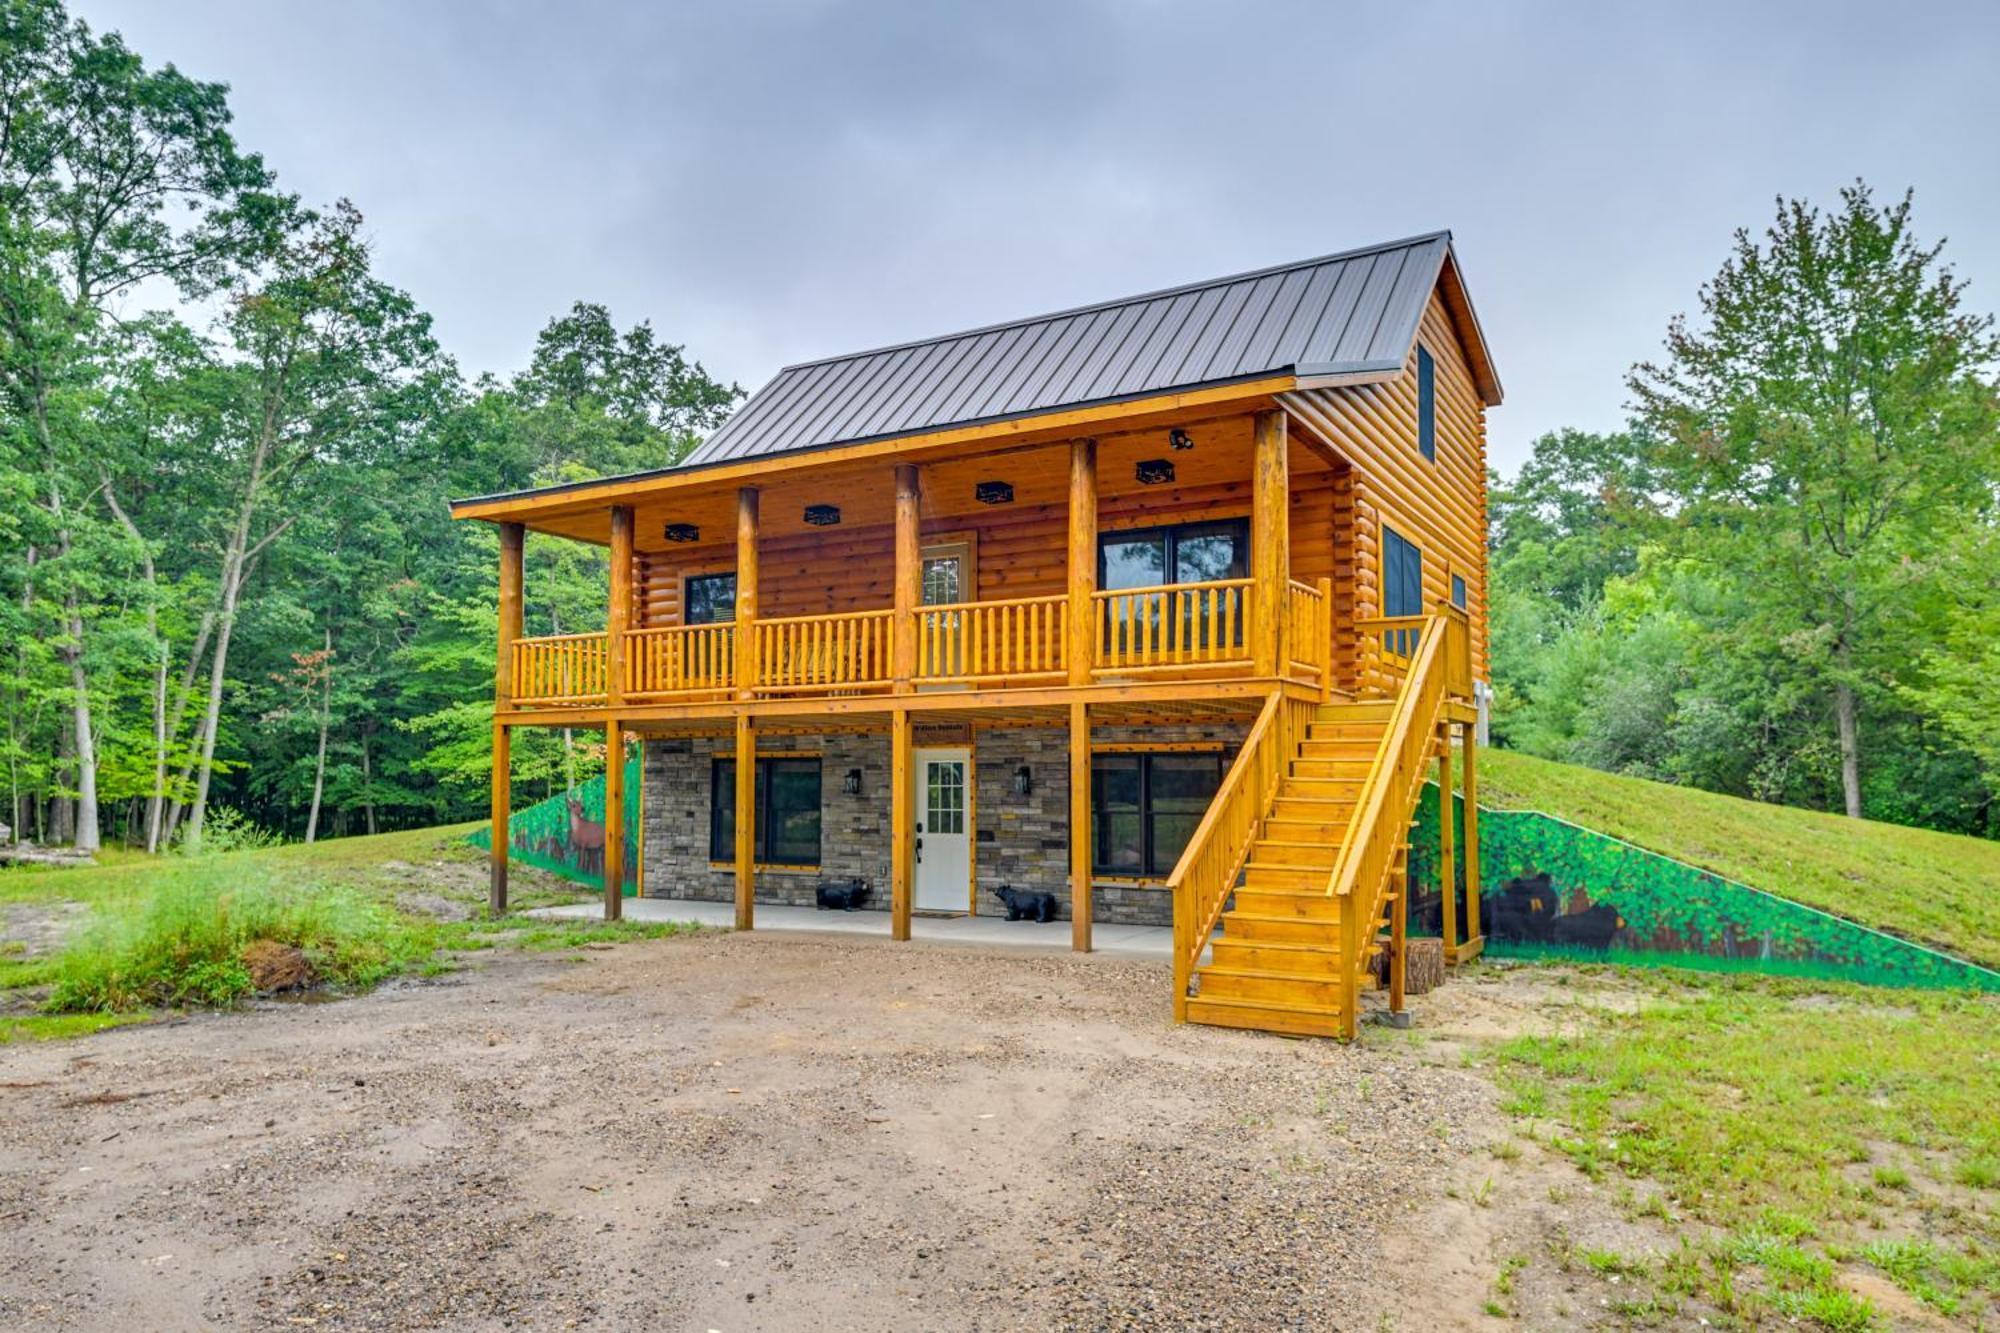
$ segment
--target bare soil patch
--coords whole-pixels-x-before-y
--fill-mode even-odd
[[[992,955],[851,937],[701,935],[557,955],[480,954],[461,972],[326,1005],[276,1005],[100,1034],[84,1042],[0,1048],[0,1325],[38,1327],[906,1329],[1099,1328],[1440,1328],[1483,1322],[1479,1304],[1505,1259],[1562,1224],[1583,1243],[1618,1226],[1620,1245],[1668,1243],[1587,1190],[1550,1194],[1551,1181],[1581,1179],[1555,1160],[1495,1158],[1510,1129],[1441,1017],[1484,1030],[1513,1020],[1472,1013],[1495,988],[1454,983],[1418,1002],[1414,1035],[1371,1028],[1357,1047],[1171,1025],[1164,965],[1030,954]],[[1545,1295],[1509,1303],[1544,1324],[1597,1323],[1600,1279],[1549,1266]]]

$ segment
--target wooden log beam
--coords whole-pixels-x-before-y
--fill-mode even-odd
[[[1097,445],[1095,439],[1080,439],[1071,443],[1070,456],[1066,565],[1069,612],[1066,649],[1068,680],[1072,686],[1090,685],[1097,655],[1097,609],[1093,594],[1097,589],[1098,509]]]
[[[514,643],[521,637],[523,622],[523,563],[525,527],[516,521],[498,524],[500,541],[493,746],[490,811],[492,828],[489,874],[489,913],[497,918],[507,912],[509,855],[511,848],[511,731],[498,717],[511,708],[514,695],[513,667]]]
[[[1446,958],[1454,957],[1458,944],[1458,899],[1456,883],[1455,830],[1452,766],[1453,759],[1449,723],[1439,727],[1438,769],[1440,832],[1439,881],[1442,897],[1442,933]]]
[[[624,773],[624,732],[616,715],[612,714],[606,720],[606,752],[603,867],[604,887],[603,920],[614,923],[622,918],[622,902],[626,875],[625,854],[626,839]]]
[[[910,939],[914,883],[914,842],[915,828],[912,718],[909,709],[898,708],[892,711],[891,732],[891,880],[892,938],[901,942]]]
[[[745,700],[753,698],[758,679],[756,643],[756,623],[759,612],[758,544],[759,532],[759,491],[746,485],[738,490],[735,571],[736,582],[734,617],[736,641],[736,681],[738,697]]]
[[[1281,674],[1289,669],[1287,600],[1289,595],[1289,493],[1286,412],[1279,410],[1256,413],[1253,428],[1252,493],[1250,557],[1253,582],[1251,611],[1254,672],[1261,677]]]
[[[755,773],[756,733],[752,717],[744,711],[735,718],[734,798],[735,802],[734,859],[735,929],[746,932],[754,928],[755,824]]]
[[[895,467],[893,596],[894,618],[892,623],[891,672],[896,692],[907,692],[916,669],[917,649],[917,614],[922,598],[921,509],[919,472],[915,465],[902,464]]]
[[[614,709],[623,702],[626,683],[627,635],[631,627],[634,596],[634,514],[631,506],[619,505],[612,508],[608,607],[605,658],[605,685],[607,705]]]
[[[1071,704],[1069,716],[1069,793],[1071,910],[1072,914],[1072,946],[1075,951],[1088,952],[1092,949],[1093,905],[1092,900],[1091,773],[1092,764],[1087,705]]]
[[[1460,733],[1463,738],[1461,762],[1462,768],[1464,823],[1464,874],[1466,885],[1466,961],[1477,955],[1483,939],[1481,892],[1477,765],[1478,744],[1475,726],[1461,726]]]

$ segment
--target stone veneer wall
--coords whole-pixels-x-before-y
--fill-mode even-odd
[[[991,891],[1002,885],[1055,893],[1063,919],[1068,917],[1068,729],[999,727],[978,731],[974,742],[975,822],[974,858],[981,913],[1005,911]],[[822,856],[819,871],[759,870],[755,883],[758,902],[812,905],[821,878],[865,878],[875,890],[869,907],[886,911],[889,905],[889,740],[882,734],[760,737],[759,751],[811,751],[822,755]],[[733,872],[708,860],[710,778],[713,755],[734,749],[728,740],[699,738],[691,740],[652,740],[645,743],[643,814],[645,848],[643,892],[650,897],[732,901]],[[1106,924],[1171,924],[1172,903],[1159,885],[1111,881],[1096,884],[1094,920]],[[1210,727],[1093,728],[1094,743],[1221,742],[1226,768],[1248,725]],[[842,791],[845,774],[856,767],[864,773],[860,797]],[[1015,772],[1025,764],[1031,773],[1031,793],[1025,797],[1015,792]]]

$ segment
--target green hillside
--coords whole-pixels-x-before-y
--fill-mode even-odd
[[[1936,945],[1990,966],[2000,966],[2000,843],[1771,805],[1489,749],[1480,754],[1480,801],[1487,807],[1543,811],[1745,883],[1872,926]]]

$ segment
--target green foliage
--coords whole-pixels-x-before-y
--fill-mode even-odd
[[[1882,207],[1857,183],[1829,213],[1787,200],[1761,239],[1742,231],[1716,278],[1700,292],[1700,322],[1674,321],[1662,359],[1632,372],[1639,416],[1625,434],[1547,434],[1515,479],[1494,484],[1491,583],[1496,740],[1537,755],[1745,796],[1990,837],[2000,836],[2000,755],[1991,718],[2000,626],[2000,414],[1991,317],[1964,309],[1965,289],[1934,246],[1916,240],[1910,198]]]
[[[428,957],[437,943],[436,926],[403,916],[378,900],[343,885],[294,881],[219,860],[153,872],[139,892],[102,901],[93,920],[56,961],[47,1008],[53,1012],[117,1012],[157,1006],[226,1006],[245,996],[252,986],[242,953],[254,941],[267,940],[301,949],[318,977],[337,986],[363,988]]]
[[[452,523],[450,498],[669,465],[742,397],[644,322],[620,329],[606,306],[579,302],[541,329],[529,368],[514,379],[464,383],[415,301],[376,274],[360,210],[344,200],[316,208],[280,192],[264,162],[232,139],[226,88],[147,64],[115,35],[95,35],[52,0],[10,0],[0,13],[0,521],[0,821],[44,843],[80,837],[101,806],[115,838],[248,845],[241,820],[287,838],[321,837],[469,818],[479,812],[490,753],[495,543],[486,525]],[[578,543],[535,541],[527,553],[526,610],[529,633],[597,629],[605,616],[606,554]],[[516,742],[517,785],[545,795],[601,770],[602,756],[573,735],[527,732]],[[137,286],[184,298],[178,310],[137,314],[121,299]]]

